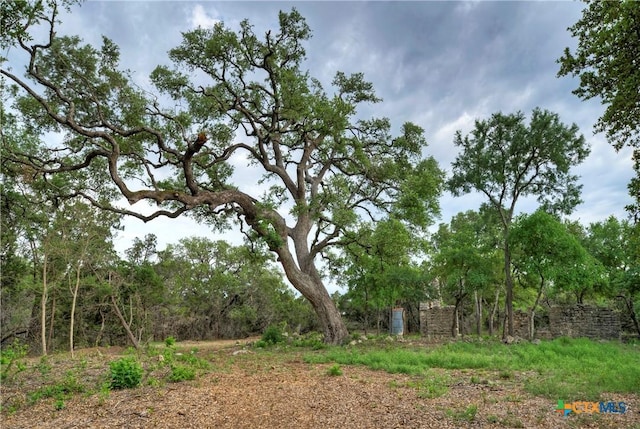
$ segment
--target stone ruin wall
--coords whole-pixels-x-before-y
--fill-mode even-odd
[[[568,307],[555,306],[551,308],[549,312],[549,329],[553,338],[562,336],[575,337],[585,337],[593,339],[619,339],[621,335],[621,325],[619,316],[617,312],[611,309],[585,305],[576,305]]]
[[[619,339],[621,335],[621,325],[618,313],[611,309],[585,305],[575,305],[571,306],[554,306],[549,309],[549,326],[535,334],[535,338],[556,338],[561,336],[576,337],[585,337],[593,339]],[[454,306],[441,306],[439,302],[420,303],[420,330],[422,335],[431,338],[451,337],[451,329],[453,317]],[[529,318],[527,313],[520,311],[514,311],[514,333],[516,337],[529,338]],[[469,334],[475,332],[467,327],[464,334]]]
[[[419,313],[420,317],[420,331],[422,335],[429,338],[440,337],[451,337],[451,330],[455,306],[440,306],[440,304],[436,302],[429,302],[427,303],[420,303],[420,309]]]

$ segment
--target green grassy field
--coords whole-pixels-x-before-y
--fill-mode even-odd
[[[398,347],[396,343],[385,344],[378,342],[361,344],[351,347],[334,347],[305,355],[305,360],[310,363],[335,363],[343,365],[360,365],[393,373],[401,373],[417,375],[427,373],[431,368],[498,371],[501,378],[509,378],[514,371],[528,373],[524,388],[529,393],[550,398],[562,398],[568,400],[599,400],[611,393],[640,393],[640,343],[623,344],[616,342],[600,342],[583,339],[561,338],[536,344],[527,342],[509,345],[496,341],[463,341],[437,345]]]

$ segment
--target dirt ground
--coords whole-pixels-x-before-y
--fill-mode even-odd
[[[625,402],[629,409],[625,414],[580,414],[565,418],[555,411],[558,402],[533,396],[522,390],[523,380],[532,374],[515,374],[507,380],[492,372],[440,371],[447,381],[448,391],[441,396],[425,394],[419,387],[425,377],[391,374],[355,366],[341,366],[341,375],[330,375],[331,365],[305,363],[301,354],[256,353],[242,344],[231,342],[193,343],[201,352],[206,351],[214,366],[213,370],[192,381],[114,391],[107,394],[77,394],[59,410],[54,409],[54,399],[45,399],[9,413],[4,404],[20,395],[27,386],[2,385],[2,428],[313,428],[611,428],[640,429],[640,395],[610,395],[612,400]],[[107,358],[118,353],[118,349],[102,350],[90,349],[82,355],[90,368],[95,360]],[[191,347],[185,343],[180,343],[180,347]]]

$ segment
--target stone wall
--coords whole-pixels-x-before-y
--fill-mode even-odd
[[[525,311],[514,310],[513,319],[514,336],[525,339],[529,339],[530,329],[530,322],[528,313],[524,312]]]
[[[440,306],[440,304],[436,302],[428,302],[424,303],[420,303],[420,328],[421,334],[429,338],[438,337],[451,337],[452,328],[455,306]]]
[[[549,325],[535,330],[534,337],[548,339],[564,336],[573,337],[585,337],[595,339],[619,339],[621,335],[621,324],[618,312],[610,309],[586,305],[576,305],[572,306],[556,306],[549,309]],[[452,326],[455,306],[444,306],[438,301],[420,303],[420,333],[428,338],[451,337]],[[515,310],[514,315],[514,336],[525,339],[529,339],[529,315],[525,312]],[[469,327],[464,333],[473,333]]]
[[[549,311],[549,327],[552,337],[566,336],[571,337],[585,337],[593,339],[619,339],[621,334],[621,325],[618,313],[610,309],[585,305],[576,305],[569,307],[562,307],[558,306],[552,307]]]

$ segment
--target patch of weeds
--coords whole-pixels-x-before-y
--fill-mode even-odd
[[[27,355],[28,347],[26,344],[21,344],[18,340],[11,345],[0,350],[0,381],[7,381],[26,369],[26,363],[21,360]]]
[[[340,365],[336,364],[332,365],[327,371],[327,374],[330,376],[341,376],[343,373],[341,368]]]
[[[127,355],[137,355],[137,351],[134,347],[130,346],[129,346],[125,349],[124,354]]]
[[[176,354],[176,360],[187,363],[190,366],[199,369],[207,370],[211,368],[211,364],[207,360],[200,358],[196,355],[196,352],[192,350],[189,354]]]
[[[81,370],[85,370],[87,368],[88,362],[86,358],[87,357],[83,357],[79,362],[78,364],[78,368]]]
[[[184,365],[176,364],[171,366],[171,371],[168,377],[169,381],[174,382],[178,382],[191,380],[195,379],[195,370],[192,368]]]
[[[161,380],[160,380],[154,377],[148,377],[146,380],[146,384],[149,386],[154,387],[158,387],[164,384],[163,383]]]
[[[110,370],[110,385],[111,389],[117,389],[134,388],[140,385],[142,380],[143,370],[140,364],[134,356],[128,356],[109,362]]]
[[[497,416],[493,415],[490,415],[486,417],[488,423],[490,423],[494,424],[499,422],[499,418]]]
[[[11,404],[0,404],[0,412],[10,415],[14,414],[24,405],[22,401],[18,400],[19,401],[14,401],[13,400]]]
[[[476,416],[478,407],[474,403],[463,410],[455,410],[447,409],[446,412],[447,416],[455,420],[460,421],[473,422]]]
[[[101,405],[104,404],[109,397],[111,392],[110,388],[110,384],[109,382],[105,382],[100,385],[100,388],[98,394],[99,402]]]
[[[471,384],[488,384],[488,382],[487,380],[475,375],[473,375],[470,380]]]
[[[501,371],[499,374],[499,378],[503,380],[510,380],[514,378],[514,375],[512,371]]]
[[[176,339],[172,336],[168,336],[164,341],[166,347],[171,347],[175,346],[176,342]]]
[[[524,388],[530,394],[552,398],[562,397],[566,400],[598,400],[600,392],[623,393],[634,393],[640,390],[640,354],[634,345],[579,339],[560,338],[556,340],[544,341],[537,345],[525,342],[506,346],[498,341],[466,342],[454,342],[424,349],[415,350],[399,347],[395,343],[368,341],[355,347],[329,347],[321,353],[309,354],[303,358],[307,363],[337,363],[345,365],[361,365],[391,373],[422,374],[428,368],[471,370],[484,370],[495,372],[497,379],[513,382],[519,372],[543,374],[524,380]],[[571,380],[567,379],[566,374],[572,374]],[[586,366],[590,371],[583,371]]]
[[[49,363],[48,359],[49,358],[45,355],[40,358],[39,362],[36,367],[42,376],[45,377],[51,372],[52,368],[51,364]]]
[[[525,426],[521,420],[511,412],[507,412],[507,416],[503,418],[499,421],[502,426],[513,428],[525,428]]]
[[[448,386],[450,379],[448,376],[435,373],[429,372],[424,379],[418,382],[413,381],[406,384],[407,386],[418,390],[417,396],[424,399],[434,399],[442,396],[448,392]]]
[[[517,403],[522,402],[522,398],[519,396],[515,394],[507,394],[504,399],[506,402],[510,402]]]
[[[324,342],[322,333],[313,332],[300,337],[294,338],[291,344],[296,347],[310,348],[313,350],[321,350],[328,347]]]
[[[64,399],[58,398],[54,403],[54,408],[58,411],[62,410],[65,406],[65,402]]]
[[[76,393],[81,393],[85,391],[85,386],[80,383],[72,372],[67,372],[64,379],[60,382],[42,387],[27,395],[29,403],[35,403],[42,399],[49,398],[54,398],[55,400],[54,406],[56,410],[60,410],[64,408],[65,401],[71,398],[72,395]]]

